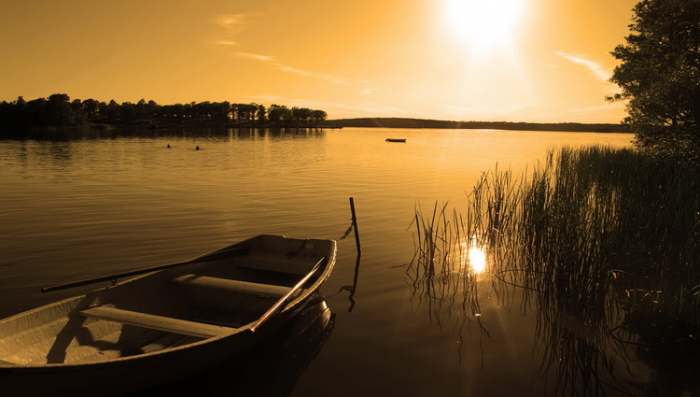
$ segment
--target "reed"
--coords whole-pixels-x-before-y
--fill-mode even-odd
[[[464,307],[473,313],[478,313],[477,278],[463,252],[472,243],[484,250],[493,287],[504,295],[513,286],[524,289],[524,309],[534,308],[538,321],[538,337],[549,342],[544,350],[544,362],[559,365],[557,382],[562,394],[586,373],[592,394],[604,380],[590,376],[592,367],[613,370],[615,357],[623,357],[630,346],[661,351],[696,344],[696,336],[700,334],[700,175],[697,165],[675,159],[654,157],[632,149],[614,149],[607,147],[589,147],[580,149],[565,148],[549,152],[545,161],[517,178],[509,171],[496,169],[485,172],[468,197],[466,211],[449,210],[446,204],[436,204],[429,214],[417,209],[414,221],[416,254],[407,271],[416,290],[434,300],[462,301]],[[572,323],[579,331],[573,338],[561,338],[572,331]],[[584,344],[572,342],[580,337]]]

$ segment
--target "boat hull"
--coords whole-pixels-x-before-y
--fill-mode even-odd
[[[0,390],[10,395],[74,395],[78,393],[96,393],[100,395],[122,395],[191,377],[223,362],[230,361],[268,338],[296,316],[318,292],[318,288],[329,276],[335,263],[336,243],[330,240],[298,240],[275,236],[260,236],[202,257],[181,271],[173,269],[152,273],[126,280],[107,288],[47,305],[0,320],[0,363]],[[139,301],[159,303],[164,309],[180,307],[192,297],[187,292],[194,292],[199,304],[230,303],[231,297],[224,291],[217,295],[180,289],[179,285],[170,285],[181,273],[211,268],[225,271],[240,262],[247,265],[252,261],[264,269],[263,274],[276,271],[275,267],[297,257],[305,263],[319,253],[325,258],[325,264],[317,278],[309,282],[309,286],[253,333],[250,322],[221,335],[198,340],[185,336],[184,342],[174,342],[168,347],[148,351],[154,335],[161,337],[163,332],[129,326],[124,326],[109,320],[86,320],[82,314],[88,308],[108,302],[116,302],[118,307]],[[282,254],[294,247],[293,255],[281,255],[278,262],[254,256],[256,246],[263,247],[268,245],[281,247]],[[235,313],[234,307],[223,305],[217,313]],[[240,253],[229,258],[220,256],[228,251]],[[137,346],[138,352],[132,353],[124,346]],[[148,313],[155,309],[144,304],[144,312]],[[296,270],[299,275],[309,271],[303,267]],[[168,289],[158,291],[157,286],[166,284]],[[236,249],[239,245],[247,248],[243,251]],[[320,252],[311,251],[313,247],[320,248]]]
[[[255,333],[245,332],[203,343],[198,345],[154,355],[147,355],[132,359],[108,361],[87,364],[65,365],[51,365],[43,367],[18,367],[0,368],[0,388],[9,395],[38,396],[64,396],[96,392],[100,395],[114,396],[128,394],[196,375],[251,349],[279,330],[295,313],[290,313],[282,318],[277,318],[266,325],[266,327]]]

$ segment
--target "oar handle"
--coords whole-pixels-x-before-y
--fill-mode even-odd
[[[318,260],[310,272],[308,273],[300,280],[282,297],[260,317],[250,329],[252,332],[256,332],[258,328],[279,311],[286,302],[319,270],[321,264],[327,259],[325,256]]]

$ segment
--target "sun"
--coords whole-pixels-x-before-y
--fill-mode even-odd
[[[483,52],[510,45],[512,44],[515,28],[522,14],[525,0],[446,0],[446,15],[447,23],[454,35],[467,43],[474,52]]]

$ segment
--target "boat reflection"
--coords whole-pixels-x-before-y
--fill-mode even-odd
[[[332,333],[335,322],[335,315],[322,297],[318,296],[312,298],[292,322],[253,350],[243,355],[235,357],[204,374],[195,375],[191,378],[139,394],[141,396],[168,395],[227,396],[247,395],[262,396],[286,396],[291,394],[298,380],[320,351]]]

